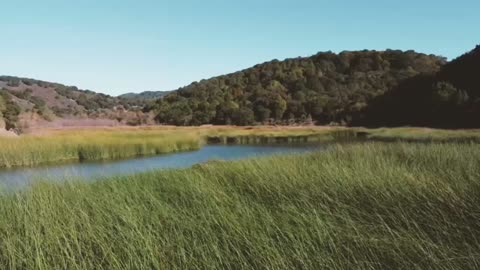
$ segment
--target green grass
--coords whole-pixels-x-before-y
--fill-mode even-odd
[[[369,139],[374,140],[385,140],[396,141],[400,140],[407,141],[442,142],[451,141],[452,142],[466,142],[471,141],[480,142],[480,130],[476,129],[464,130],[448,130],[424,128],[418,128],[404,127],[402,128],[390,128],[368,129],[357,129],[357,131],[364,131],[369,133]]]
[[[179,151],[196,150],[201,147],[201,140],[197,133],[186,133],[179,130],[91,130],[78,131],[56,132],[44,135],[28,135],[15,138],[0,138],[0,167],[4,167],[31,166],[43,164],[65,162],[75,162],[91,160],[107,160],[127,158],[139,156],[154,155]]]
[[[249,144],[282,142],[283,143],[308,142],[329,143],[354,141],[398,141],[421,142],[480,142],[480,130],[476,129],[464,130],[449,130],[425,128],[413,127],[387,128],[382,128],[370,129],[358,127],[349,128],[345,127],[268,127],[261,126],[244,128],[238,127],[220,127],[203,130],[200,129],[200,135],[207,137],[208,141],[214,143],[222,143]]]
[[[270,142],[275,141],[275,138],[292,138],[314,136],[328,137],[330,131],[311,128],[302,128],[287,130],[270,127],[246,128],[239,127],[217,128],[209,128],[193,127],[189,128],[163,127],[151,127],[147,128],[135,128],[129,129],[121,128],[115,129],[48,131],[40,134],[23,135],[15,138],[5,137],[0,137],[0,168],[31,166],[54,163],[120,159],[182,151],[197,150],[203,145],[209,136],[220,136],[224,138],[233,138],[235,143],[246,142],[243,138],[249,138],[251,143],[256,141],[264,142],[265,137]]]
[[[5,168],[25,166],[33,166],[52,163],[123,159],[140,156],[155,155],[180,151],[197,150],[205,143],[233,143],[237,144],[313,142],[320,143],[330,143],[340,141],[356,141],[360,131],[368,135],[360,139],[395,141],[399,140],[436,142],[434,141],[480,142],[480,130],[464,130],[454,131],[417,128],[373,129],[334,127],[280,127],[270,126],[248,127],[221,127],[155,127],[82,130],[48,131],[39,135],[23,135],[17,138],[0,137],[0,168]]]
[[[232,162],[214,162],[196,166],[192,169],[157,172],[90,183],[47,184],[41,183],[21,192],[0,196],[0,269],[480,269],[480,146],[475,144],[441,144],[371,143],[335,147],[326,152],[295,156],[284,156]]]

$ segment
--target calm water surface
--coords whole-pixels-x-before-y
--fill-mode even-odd
[[[31,183],[38,180],[63,181],[71,179],[80,179],[89,180],[112,176],[128,175],[138,173],[161,169],[178,168],[184,168],[211,160],[234,160],[252,157],[282,154],[302,153],[319,150],[320,146],[304,145],[295,145],[243,146],[210,145],[202,148],[201,150],[193,152],[184,152],[158,156],[137,158],[112,162],[81,163],[47,166],[49,167],[23,168],[19,168],[0,171],[0,188],[9,190],[21,188],[27,186]]]

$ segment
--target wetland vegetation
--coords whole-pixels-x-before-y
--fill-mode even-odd
[[[480,147],[473,143],[406,143],[396,142],[337,145],[328,151],[302,155],[270,157],[233,162],[212,162],[188,169],[161,171],[125,177],[118,177],[92,183],[73,182],[62,184],[43,182],[22,191],[0,197],[0,267],[6,269],[283,269],[478,269],[480,262],[480,225],[478,221],[480,190]]]
[[[447,141],[460,142],[480,141],[480,132],[476,130],[448,130],[421,128],[402,128],[376,129],[333,127],[286,127],[264,126],[241,127],[225,126],[190,127],[167,127],[116,128],[81,129],[65,130],[50,130],[35,134],[22,135],[18,137],[0,137],[0,168],[6,168],[68,162],[97,161],[103,161],[164,154],[173,152],[197,150],[207,143],[236,144],[293,143],[305,142],[322,143],[329,143],[343,141],[363,141],[367,140],[388,141],[416,141],[443,142]]]
[[[263,127],[195,127],[146,128],[54,131],[11,138],[1,138],[3,166],[31,166],[49,162],[117,159],[198,149],[207,142],[230,143],[294,142],[301,140],[330,144],[327,150],[297,155],[284,155],[225,162],[208,162],[184,169],[174,169],[105,178],[101,181],[85,182],[73,179],[63,183],[40,181],[20,190],[6,192],[0,196],[0,268],[8,269],[333,269],[476,269],[480,264],[479,216],[480,210],[480,161],[479,132],[475,130],[438,130],[414,128],[385,129],[297,127],[293,128]],[[350,143],[339,144],[344,139]]]

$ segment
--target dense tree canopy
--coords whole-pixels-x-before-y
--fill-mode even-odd
[[[338,54],[323,52],[307,58],[298,58],[281,61],[275,60],[235,73],[193,83],[158,100],[152,109],[156,110],[158,122],[177,125],[228,124],[244,125],[271,122],[285,124],[295,122],[303,122],[311,118],[319,124],[340,123],[350,123],[355,115],[362,111],[373,98],[383,94],[404,80],[418,75],[436,73],[446,60],[437,56],[421,54],[411,51],[407,52],[388,50],[383,52],[373,51],[345,52]]]
[[[474,50],[446,64],[438,73],[430,75],[419,75],[403,82],[395,89],[382,96],[377,97],[365,111],[365,115],[354,122],[359,125],[380,126],[403,126],[401,125],[440,127],[447,128],[457,128],[480,127],[480,45]]]

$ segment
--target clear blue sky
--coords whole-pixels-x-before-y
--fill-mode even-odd
[[[371,49],[413,49],[417,51],[442,55],[451,58],[471,49],[480,42],[480,0],[405,0],[401,1],[381,0],[358,1],[334,0],[176,0],[138,1],[114,0],[42,0],[0,0],[0,74],[28,77],[67,84],[115,95],[130,91],[137,92],[148,90],[170,90],[186,85],[193,81],[231,72],[273,59],[312,55],[319,51],[333,51]]]

